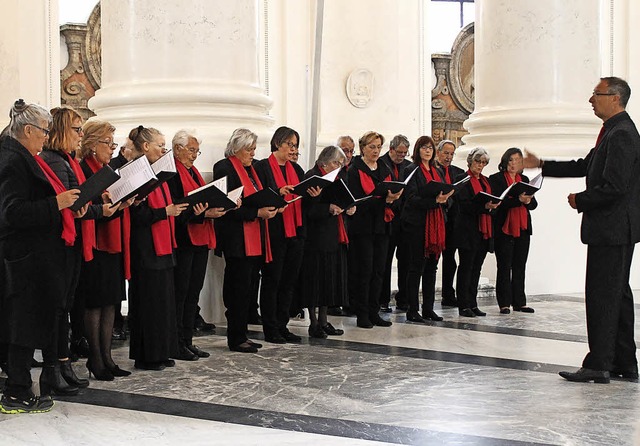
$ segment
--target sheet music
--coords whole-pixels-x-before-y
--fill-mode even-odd
[[[227,178],[226,176],[214,181],[213,182],[212,184],[224,193],[227,194]]]
[[[244,186],[241,186],[231,191],[227,194],[228,198],[235,203],[241,198]],[[226,189],[226,185],[225,183],[225,187]],[[223,179],[226,178],[225,176]]]
[[[322,178],[329,181],[333,182],[336,178],[338,174],[342,168],[338,168],[340,169],[335,169],[332,171],[326,174],[321,177]]]
[[[535,187],[539,189],[541,188],[543,179],[542,173],[540,173],[529,182],[530,185]]]
[[[405,185],[408,184],[408,183],[412,177],[416,172],[416,171],[420,169],[419,167],[418,167],[414,169],[403,182]]]
[[[171,150],[170,150],[157,160],[151,165],[153,171],[156,175],[160,172],[176,172],[175,159]]]
[[[135,190],[151,180],[156,179],[154,172],[145,155],[121,167],[116,172],[122,177],[107,189],[111,196],[112,202],[115,203],[121,200]]]

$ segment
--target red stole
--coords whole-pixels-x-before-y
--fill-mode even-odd
[[[191,241],[194,246],[202,246],[206,245],[210,249],[214,249],[216,245],[216,241],[213,223],[210,219],[206,219],[201,223],[187,223],[187,231]],[[187,168],[176,158],[176,168],[180,178],[185,196],[190,192],[205,184],[204,180],[198,170],[192,165],[192,170],[201,184],[198,184],[189,173]]]
[[[361,186],[363,190],[366,195],[370,195],[373,191],[375,187],[373,180],[369,175],[362,170],[358,169]],[[394,211],[388,207],[385,207],[384,217],[384,221],[388,223],[392,221],[394,217]],[[388,175],[383,181],[391,181],[391,175]]]
[[[337,215],[338,225],[338,239],[339,243],[348,245],[349,243],[347,232],[345,227],[344,220],[342,213]],[[326,175],[326,171],[322,167],[318,166],[318,168],[322,175]]]
[[[160,256],[172,254],[173,248],[177,247],[175,236],[175,223],[173,215],[166,218],[155,222],[151,226],[152,236],[156,255]],[[159,187],[155,189],[148,195],[147,200],[148,204],[151,209],[160,209],[165,208],[172,203],[168,186],[166,182]]]
[[[73,212],[69,208],[61,209],[62,223],[62,238],[65,242],[65,246],[74,246],[76,235]],[[35,154],[34,158],[57,195],[66,191],[66,189],[60,180],[55,174],[44,160],[39,156]]]
[[[87,263],[93,259],[93,249],[96,248],[96,243],[95,220],[90,220],[86,219],[81,221],[82,245],[83,258]],[[61,152],[69,163],[78,181],[79,186],[85,182],[86,178],[79,163],[75,159],[65,152]]]
[[[301,200],[297,200],[286,208],[282,214],[286,239],[297,236],[296,228],[302,226],[302,205]],[[288,161],[285,163],[286,181],[275,157],[272,153],[268,159],[269,164],[277,187],[279,189],[287,185],[297,185],[300,181],[291,162]],[[284,196],[285,201],[289,201],[295,198],[295,194],[288,194]]]
[[[425,236],[425,257],[429,255],[439,256],[445,248],[445,224],[442,206],[439,205],[435,208],[426,211]],[[431,170],[427,170],[423,163],[420,163],[421,170],[427,182],[434,181],[442,182],[436,170],[432,165]]]
[[[470,181],[474,194],[478,194],[479,192],[484,191],[491,194],[491,188],[489,183],[486,178],[480,173],[479,179],[472,175],[468,169],[467,174],[471,177]],[[478,223],[479,227],[479,231],[483,234],[483,239],[489,239],[493,237],[492,230],[492,220],[489,214],[484,213],[479,215],[479,219]]]
[[[260,228],[260,220],[257,218],[251,221],[243,221],[243,228],[245,247],[245,254],[248,256],[257,256],[262,255],[262,248]],[[256,189],[242,163],[238,158],[234,156],[228,157],[241,181],[243,188],[243,196],[246,197],[262,189],[262,185],[253,166],[250,166],[252,176],[258,188]],[[268,225],[265,221],[265,262],[269,263],[273,260],[271,251]]]
[[[104,221],[98,221],[96,225],[96,249],[111,254],[123,253],[124,278],[128,280],[131,278],[130,236],[130,209],[125,207],[121,217],[117,217]],[[103,166],[92,156],[89,156],[83,160],[95,175]]]
[[[519,206],[511,208],[507,212],[505,221],[502,227],[504,233],[513,237],[520,237],[520,232],[527,229],[528,225],[527,211],[524,205],[520,204]],[[506,180],[507,187],[514,182],[508,172],[504,172],[504,176]],[[521,175],[516,173],[515,182],[521,181]]]

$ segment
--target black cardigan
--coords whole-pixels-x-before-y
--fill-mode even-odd
[[[494,213],[494,230],[496,236],[505,235],[502,231],[502,226],[503,226],[509,210],[522,204],[518,197],[506,197],[501,203]],[[508,186],[503,172],[497,172],[489,177],[489,181],[492,189],[492,195],[500,196]],[[521,232],[521,236],[528,236],[532,235],[532,225],[530,211],[536,209],[538,204],[534,196],[531,201],[532,202],[525,206],[527,213],[527,229],[522,231]],[[529,182],[529,178],[525,175],[521,175],[523,182]]]

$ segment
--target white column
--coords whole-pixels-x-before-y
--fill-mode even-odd
[[[3,24],[0,29],[0,130],[8,124],[8,111],[16,99],[23,98],[28,102],[38,103],[48,109],[60,105],[60,43],[58,17],[58,0],[2,0]]]
[[[124,138],[131,129],[141,124],[157,128],[165,134],[169,146],[174,133],[181,128],[195,128],[203,139],[202,154],[195,163],[209,180],[213,164],[223,157],[224,148],[233,130],[239,127],[249,128],[259,135],[259,148],[268,147],[273,120],[267,113],[273,102],[263,93],[258,70],[258,25],[259,5],[257,0],[192,0],[187,3],[149,0],[102,0],[102,87],[88,103],[99,119],[108,120],[116,126],[118,138]],[[200,302],[206,320],[218,322],[224,321],[221,293],[223,262],[211,260]]]
[[[471,132],[462,139],[468,147],[485,146],[493,158],[485,170],[488,175],[494,172],[501,155],[507,147],[524,147],[545,158],[573,158],[583,156],[593,147],[601,122],[593,114],[588,99],[601,74],[602,61],[600,0],[567,0],[560,2],[553,0],[476,0],[475,49],[475,110],[464,126]],[[567,205],[566,195],[584,190],[584,179],[557,179],[547,178],[537,197],[540,207],[532,212],[533,234],[527,270],[527,290],[528,294],[545,293],[578,292],[583,291],[586,247],[579,242],[580,216]],[[493,280],[495,275],[494,257],[489,256],[483,275]],[[526,172],[531,176],[539,172]]]

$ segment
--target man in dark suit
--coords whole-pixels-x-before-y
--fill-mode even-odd
[[[445,245],[445,249],[442,254],[442,306],[458,307],[458,304],[453,284],[457,266],[455,255],[456,249],[453,245],[453,232],[457,210],[455,207],[455,200],[449,200],[446,215],[446,225],[445,232],[446,236]],[[452,164],[451,164],[455,154],[456,146],[454,142],[450,140],[443,140],[438,143],[436,150],[436,161],[439,172],[442,179],[449,184],[452,184],[454,179],[464,174],[464,170]]]
[[[595,113],[604,123],[594,148],[582,159],[561,162],[541,160],[529,153],[525,159],[525,167],[542,167],[542,175],[556,177],[586,177],[586,190],[568,195],[568,204],[582,214],[581,239],[588,246],[585,294],[589,350],[578,372],[559,372],[568,381],[608,383],[611,375],[634,380],[639,379],[634,338],[634,301],[629,283],[630,269],[634,246],[640,239],[640,136],[633,122],[625,110],[630,94],[629,85],[623,79],[605,76],[596,86],[589,101]]]
[[[391,275],[394,251],[397,259],[398,277],[398,292],[396,295],[396,301],[397,309],[406,311],[408,308],[408,303],[404,295],[403,291],[406,279],[406,270],[405,257],[402,251],[400,234],[401,230],[400,219],[400,214],[403,199],[401,198],[393,208],[395,215],[391,225],[392,228],[389,243],[381,293],[379,300],[382,312],[391,312],[389,305],[391,293]],[[413,164],[406,157],[409,151],[410,145],[406,136],[399,134],[392,139],[389,144],[389,151],[384,155],[379,158],[391,171],[392,180],[397,181],[403,181],[405,177],[403,173],[404,169]]]

